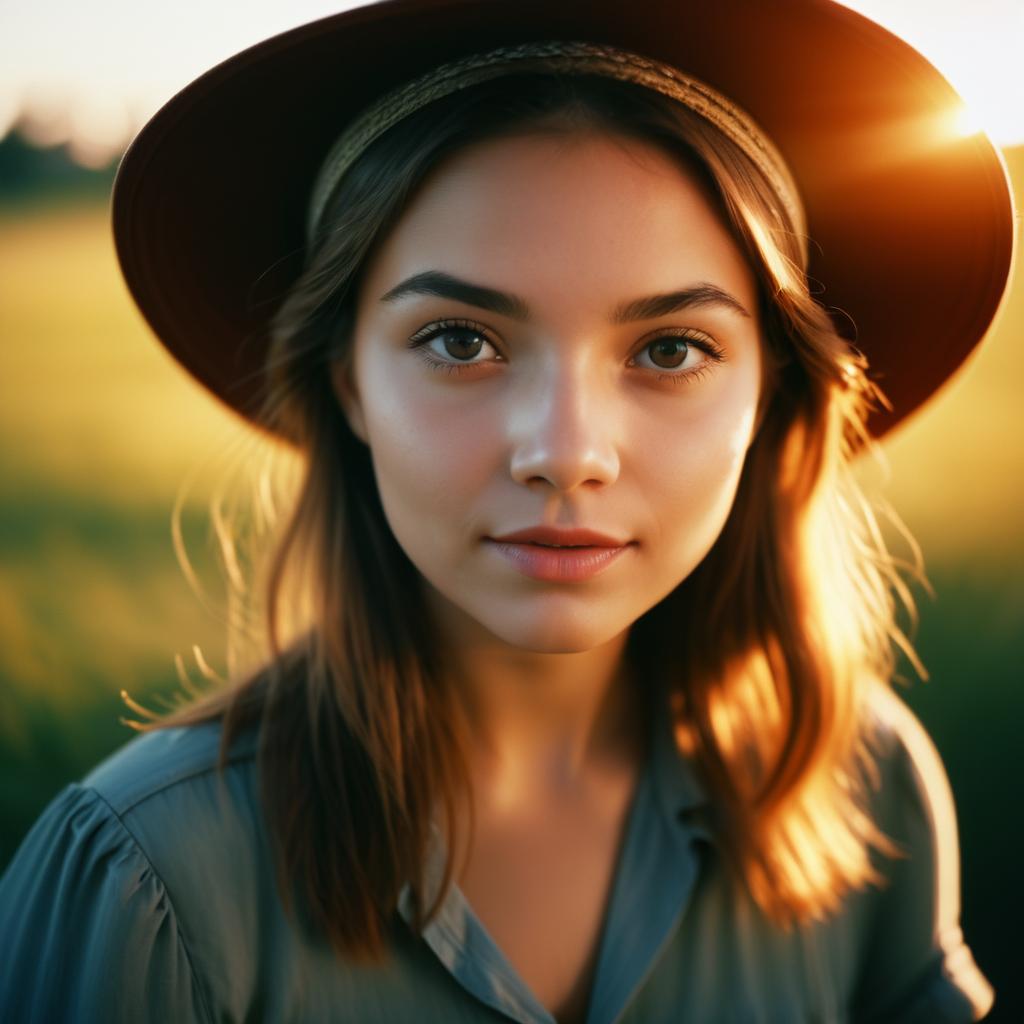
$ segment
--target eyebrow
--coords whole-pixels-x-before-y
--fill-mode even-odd
[[[431,270],[416,274],[392,288],[381,297],[381,302],[392,302],[411,295],[430,295],[451,299],[494,312],[518,321],[528,321],[531,317],[530,309],[524,300],[512,294],[469,282],[440,271]],[[736,298],[722,288],[707,282],[700,283],[672,292],[639,298],[621,304],[612,312],[611,323],[621,324],[664,316],[687,309],[702,307],[720,307],[750,319],[750,313]]]

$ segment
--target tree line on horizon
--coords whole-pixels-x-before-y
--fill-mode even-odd
[[[73,159],[64,145],[42,147],[33,145],[15,127],[0,140],[0,203],[7,204],[64,196],[101,199],[109,196],[117,165],[117,159],[113,159],[105,168],[95,169],[82,166]]]

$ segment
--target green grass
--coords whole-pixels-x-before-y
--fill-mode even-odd
[[[215,609],[207,610],[191,590],[176,561],[171,538],[170,510],[157,505],[139,508],[59,490],[50,485],[19,478],[14,498],[7,474],[0,509],[0,759],[0,857],[5,862],[32,819],[55,792],[133,735],[118,719],[127,712],[118,695],[123,687],[137,699],[170,697],[179,685],[173,657],[179,652],[186,660],[195,642],[214,665],[222,662],[223,640]],[[217,600],[216,568],[203,514],[198,508],[184,510],[181,532],[205,589]]]

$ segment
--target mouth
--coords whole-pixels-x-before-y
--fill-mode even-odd
[[[597,545],[572,545],[550,544],[534,541],[517,543],[525,543],[534,546],[548,548],[573,550],[589,548],[601,547]],[[518,542],[509,542],[513,544]]]
[[[486,541],[508,563],[521,574],[541,581],[557,583],[573,583],[588,580],[603,572],[634,546],[635,541],[613,546],[599,545],[559,545],[545,542],[500,540],[488,537]]]
[[[487,537],[486,539],[497,543],[520,544],[553,549],[621,548],[632,542],[612,534],[580,526],[574,527],[558,527],[546,525],[535,525],[501,535]]]
[[[618,550],[625,547],[636,545],[636,541],[578,544],[562,544],[543,541],[526,540],[486,536],[482,540],[493,544],[561,551],[589,551]]]

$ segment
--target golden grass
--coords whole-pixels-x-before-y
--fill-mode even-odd
[[[249,433],[237,418],[202,391],[157,343],[132,304],[117,266],[104,207],[36,211],[22,219],[9,213],[0,225],[0,376],[4,398],[0,403],[0,449],[6,466],[73,488],[133,502],[172,497],[184,473]]]

